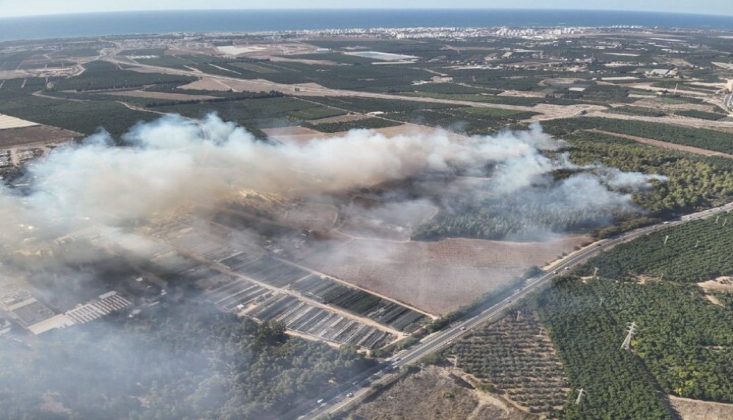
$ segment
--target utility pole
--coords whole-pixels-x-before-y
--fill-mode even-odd
[[[663,245],[667,246],[665,245],[667,244],[669,237],[669,235],[666,235],[664,241]]]
[[[598,267],[594,267],[594,272],[593,277],[596,278],[597,278]]]
[[[582,388],[578,391],[578,395],[575,401],[575,405],[579,405],[582,399],[588,393]]]
[[[717,216],[715,222],[715,224],[717,224],[720,218],[720,216]]]
[[[635,322],[631,322],[628,326],[627,329],[628,333],[621,346],[621,349],[628,351],[630,351],[630,343],[636,331],[637,326]]]

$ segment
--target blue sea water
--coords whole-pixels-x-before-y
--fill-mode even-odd
[[[128,12],[0,18],[0,41],[34,39],[183,32],[228,32],[277,31],[315,29],[343,29],[373,27],[483,27],[510,26],[517,27],[538,26],[594,26],[635,25],[649,27],[663,27],[733,29],[733,16],[652,13],[647,12],[542,10],[468,10],[464,9],[424,10],[353,10],[229,10]]]

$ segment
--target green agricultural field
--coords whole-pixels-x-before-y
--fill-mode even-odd
[[[716,121],[727,117],[728,115],[724,113],[711,112],[707,112],[695,110],[687,110],[681,111],[674,112],[678,115],[687,117],[700,119],[711,120]]]
[[[368,118],[352,121],[315,124],[304,124],[304,126],[321,132],[328,133],[341,132],[356,129],[372,129],[390,127],[400,125],[400,123],[398,122],[387,120],[380,118]]]
[[[541,313],[548,324],[552,338],[558,347],[573,350],[566,354],[565,362],[572,382],[592,392],[584,383],[597,383],[594,375],[609,381],[609,389],[614,383],[625,382],[628,378],[609,379],[608,366],[600,360],[610,356],[623,359],[628,368],[639,368],[652,374],[654,380],[638,377],[639,385],[657,387],[665,393],[689,398],[725,402],[733,402],[733,361],[728,350],[733,344],[733,312],[710,302],[702,289],[696,286],[667,282],[651,282],[643,284],[602,279],[583,281],[575,276],[557,280],[547,295],[538,298]],[[624,327],[632,321],[638,325],[637,333],[631,343],[632,353],[619,349],[626,334]],[[642,394],[622,400],[631,403],[643,401]],[[586,308],[587,314],[579,318],[575,309]],[[597,338],[601,339],[596,350],[591,350],[591,344]],[[571,325],[580,327],[574,331],[566,329]],[[585,349],[586,356],[580,357],[581,348]],[[590,363],[595,363],[598,368],[590,369]],[[603,330],[611,333],[602,338]],[[607,391],[597,390],[603,396]],[[595,405],[588,398],[588,405]],[[573,339],[582,336],[583,340]]]
[[[589,264],[599,268],[599,275],[612,278],[634,279],[640,276],[647,276],[666,280],[684,282],[701,282],[721,276],[733,276],[733,260],[729,258],[733,243],[733,215],[725,213],[705,220],[696,221],[655,232],[628,243],[622,244],[592,260]]]
[[[556,126],[562,126],[562,133],[569,133],[575,130],[586,129],[598,129],[623,134],[649,138],[657,140],[731,154],[733,154],[733,134],[714,130],[688,127],[677,125],[656,123],[641,121],[617,120],[606,118],[589,117],[553,121],[552,124]]]
[[[76,102],[60,99],[52,99],[27,96],[4,101],[0,101],[0,113],[6,114],[36,122],[66,129],[89,135],[102,128],[117,138],[138,122],[156,119],[160,115],[141,111],[132,110],[119,103],[94,101]]]
[[[649,108],[633,106],[625,106],[621,107],[609,108],[606,112],[627,115],[634,115],[652,117],[663,117],[667,115],[666,113],[660,110]]]
[[[171,75],[152,73],[142,73],[126,70],[121,70],[114,64],[105,62],[95,61],[84,65],[86,71],[80,75],[64,79],[58,81],[54,87],[55,90],[75,90],[79,91],[92,90],[117,89],[143,86],[148,85],[164,83],[185,82],[191,82],[196,80],[196,78],[185,76]]]
[[[261,64],[257,64],[245,62],[232,63],[233,66],[242,68],[251,71],[258,73],[278,73],[278,70],[268,66]]]

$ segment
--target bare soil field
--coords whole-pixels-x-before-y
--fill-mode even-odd
[[[241,79],[237,79],[204,77],[199,80],[186,85],[180,86],[179,89],[209,90],[214,91],[226,91],[231,90],[237,92],[241,92],[245,91],[252,92],[270,91],[274,90],[279,92],[291,94],[296,93],[307,96],[309,94],[319,96],[335,96],[342,95],[337,91],[333,91],[314,83],[300,84],[283,84],[272,82],[262,79],[253,79],[249,80]]]
[[[308,54],[316,52],[318,47],[303,43],[274,43],[257,44],[237,45],[225,47],[216,47],[219,52],[231,55],[244,56],[251,58],[272,58],[276,56],[287,55]]]
[[[637,101],[632,104],[634,106],[665,110],[695,110],[707,112],[713,112],[715,106],[709,105],[686,103],[665,103],[665,102],[653,99],[644,98],[644,99]],[[618,104],[618,106],[627,106],[627,104]]]
[[[120,91],[112,93],[116,96],[123,96],[147,98],[169,100],[183,101],[190,100],[202,100],[217,99],[217,96],[184,94],[160,92],[149,92],[137,90],[131,91]]]
[[[569,118],[579,116],[584,110],[586,113],[595,112],[599,112],[607,109],[605,107],[597,105],[588,105],[584,104],[578,105],[567,105],[563,106],[548,104],[539,104],[529,109],[534,112],[539,112],[540,114],[532,117],[527,121],[540,121],[563,118]]]
[[[651,145],[658,147],[683,151],[690,153],[708,156],[720,156],[729,158],[733,158],[733,155],[708,150],[694,147],[677,144],[641,137],[621,134],[597,129],[591,129],[586,131],[614,136],[628,139]]]
[[[669,398],[672,406],[677,412],[682,420],[725,420],[733,418],[733,404],[727,404],[703,401],[689,399],[671,396]]]
[[[404,242],[374,239],[357,239],[349,241],[333,241],[312,254],[305,257],[301,263],[358,286],[406,303],[432,314],[444,314],[471,302],[482,294],[507,284],[533,265],[542,265],[557,258],[560,254],[590,240],[585,236],[577,236],[541,243],[519,243],[466,239],[450,239],[434,242]]]
[[[507,90],[498,94],[497,96],[514,97],[526,97],[545,98],[545,92],[521,91],[511,90]]]
[[[646,90],[650,91],[657,92],[669,91],[670,89],[659,87],[652,86],[653,82],[646,82],[642,83],[632,83],[621,85],[624,87]],[[705,97],[710,96],[710,94],[696,91],[684,90],[677,89],[677,93],[695,97]]]
[[[428,365],[423,371],[407,376],[361,405],[345,418],[356,420],[390,420],[394,419],[411,420],[477,420],[481,419],[504,420],[523,420],[536,418],[504,403],[499,399],[472,389],[464,383],[454,380],[447,369]]]
[[[16,117],[0,114],[0,130],[13,129],[34,126],[38,125],[38,123],[21,119]]]
[[[42,145],[60,143],[72,140],[73,138],[83,136],[79,133],[50,126],[40,125],[37,125],[28,127],[0,130],[0,148],[5,147],[10,147],[22,145]]]
[[[21,70],[2,70],[4,71],[0,71],[0,80],[13,79],[27,77],[31,77],[34,75],[33,74],[27,71]]]
[[[283,127],[262,129],[272,140],[283,143],[294,143],[307,142],[319,138],[327,138],[338,137],[341,133],[323,133],[301,126],[292,126],[290,127]]]
[[[331,117],[309,120],[308,122],[313,124],[334,123],[356,121],[370,118],[362,114],[356,114],[352,113],[350,114],[342,115]]]

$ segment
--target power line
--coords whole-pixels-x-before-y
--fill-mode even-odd
[[[630,344],[633,337],[636,331],[637,326],[635,322],[632,322],[628,325],[627,330],[628,332],[621,346],[621,349],[628,351],[630,351]]]
[[[582,388],[578,390],[578,395],[575,401],[575,405],[579,405],[583,397],[587,395],[587,392]]]

